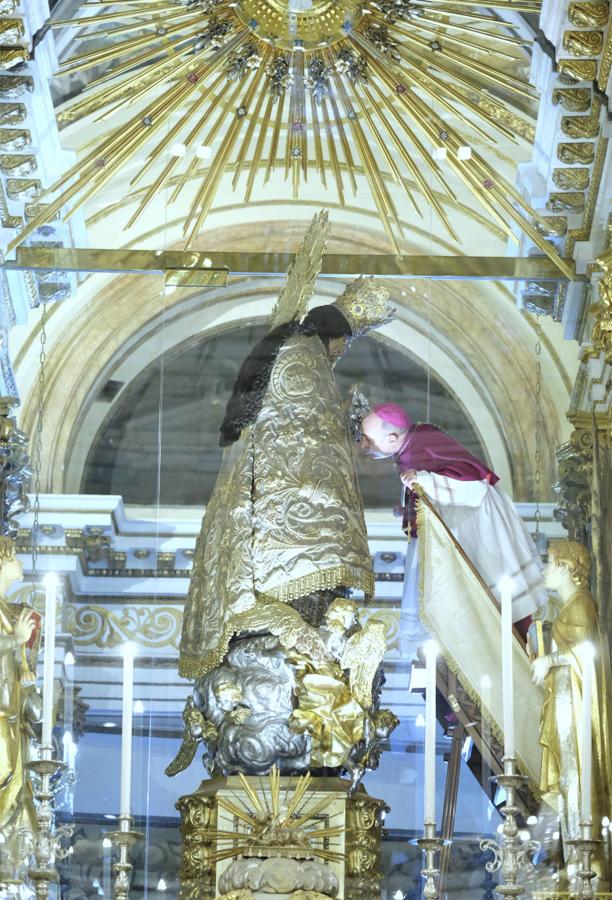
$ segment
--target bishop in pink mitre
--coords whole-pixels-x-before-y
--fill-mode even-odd
[[[416,537],[415,493],[411,488],[416,483],[424,491],[470,561],[495,597],[500,600],[498,585],[503,575],[511,579],[513,619],[525,631],[532,613],[548,601],[542,578],[542,563],[532,538],[510,499],[498,486],[499,478],[491,469],[454,438],[431,424],[414,424],[404,409],[395,403],[386,403],[375,407],[361,422],[362,448],[375,458],[391,457],[395,462],[405,489],[402,498],[404,530],[412,537]]]

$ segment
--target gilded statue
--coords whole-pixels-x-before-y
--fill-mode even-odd
[[[40,721],[42,708],[41,699],[34,686],[35,659],[39,618],[33,610],[10,602],[5,598],[9,587],[23,577],[22,564],[15,556],[15,545],[11,538],[2,535],[0,539],[0,832],[5,838],[0,857],[3,877],[14,872],[19,863],[19,847],[20,833],[34,830],[36,826],[31,787],[26,767],[29,757],[30,740],[34,737],[33,725]]]
[[[356,476],[354,442],[333,373],[333,365],[353,340],[389,319],[388,291],[365,278],[352,282],[334,304],[317,307],[304,316],[305,309],[282,311],[291,287],[291,273],[274,315],[281,320],[254,349],[241,367],[221,429],[221,444],[225,449],[222,467],[208,505],[196,547],[192,577],[186,604],[180,648],[179,671],[184,677],[199,678],[221,663],[233,636],[252,626],[260,610],[272,632],[284,606],[292,607],[308,625],[317,627],[332,600],[355,588],[371,596],[374,584],[361,498]],[[292,289],[300,293],[304,282],[315,285],[304,269],[304,252],[299,253],[297,262],[300,283]],[[304,628],[305,639],[311,641],[313,634]]]
[[[298,704],[291,718],[292,727],[299,732],[306,732],[312,736],[311,763],[318,768],[332,768],[343,766],[352,773],[353,789],[357,786],[366,768],[376,768],[366,762],[374,760],[372,737],[376,730],[374,719],[384,711],[375,710],[378,675],[386,647],[386,629],[383,623],[373,619],[361,626],[355,602],[345,598],[338,598],[332,602],[326,613],[320,630],[331,657],[327,663],[314,665],[311,659],[302,655],[294,655],[294,662],[298,673],[296,693]],[[349,673],[348,679],[343,675],[344,671]]]
[[[545,698],[541,716],[540,739],[543,753],[540,786],[544,799],[559,813],[566,860],[574,859],[567,842],[579,836],[580,810],[581,735],[583,676],[588,657],[584,644],[591,644],[595,651],[591,717],[593,758],[592,783],[592,818],[597,832],[603,816],[610,816],[612,793],[612,765],[609,693],[606,674],[606,652],[598,624],[597,608],[588,587],[591,567],[590,554],[584,546],[573,541],[561,541],[552,544],[544,575],[547,587],[558,594],[560,606],[552,624],[550,652],[538,656],[532,663],[533,681],[545,689]]]
[[[373,619],[362,626],[350,591],[359,589],[367,599],[373,594],[374,580],[355,463],[355,445],[349,419],[333,376],[333,365],[355,339],[391,319],[388,290],[363,277],[351,282],[334,303],[308,310],[329,229],[326,213],[316,216],[291,267],[271,317],[271,328],[241,366],[221,427],[222,467],[206,510],[195,551],[193,571],[184,613],[179,662],[180,675],[195,680],[193,699],[185,712],[185,736],[180,752],[167,771],[174,775],[192,760],[199,742],[207,745],[205,764],[210,772],[264,774],[275,764],[281,772],[299,772],[314,768],[342,770],[359,744],[362,756],[376,759],[373,718],[378,711],[386,637],[385,625]]]

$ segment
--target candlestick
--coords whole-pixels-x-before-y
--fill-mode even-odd
[[[423,648],[426,660],[426,697],[425,730],[424,800],[424,823],[435,823],[436,819],[436,714],[436,678],[438,647],[434,640],[427,640]]]
[[[513,691],[513,634],[512,611],[512,583],[509,578],[505,577],[500,580],[499,587],[501,595],[502,665],[503,695],[504,755],[509,758],[515,757]]]
[[[120,816],[131,816],[131,786],[132,752],[133,704],[134,660],[134,645],[128,641],[123,648],[123,688],[121,765]]]
[[[56,624],[56,607],[58,580],[56,573],[48,573],[44,579],[45,589],[44,657],[43,672],[43,704],[42,747],[52,747],[54,691],[55,636]]]
[[[439,896],[439,881],[440,869],[436,864],[439,851],[444,843],[442,839],[436,836],[435,832],[436,828],[434,820],[430,822],[425,822],[423,838],[417,840],[417,844],[425,852],[425,865],[420,872],[424,881],[423,890],[423,897],[427,900],[438,900]]]
[[[113,871],[116,877],[114,884],[114,900],[128,900],[129,893],[131,872],[133,867],[129,860],[128,851],[132,845],[143,838],[142,834],[132,829],[133,820],[131,815],[123,815],[119,816],[120,826],[119,830],[107,833],[107,838],[111,841],[112,845],[119,848],[119,859],[113,866]]]
[[[47,900],[50,884],[58,882],[58,874],[55,860],[66,858],[70,849],[62,845],[63,841],[71,837],[75,827],[71,825],[63,825],[59,827],[55,826],[54,793],[52,785],[52,776],[65,769],[64,763],[52,759],[52,746],[43,746],[41,750],[41,759],[31,761],[26,764],[27,768],[39,776],[35,790],[37,827],[33,834],[33,844],[34,862],[27,872],[34,885],[37,900]]]
[[[578,892],[577,897],[581,900],[590,900],[595,897],[593,886],[593,880],[597,876],[591,867],[591,857],[601,843],[600,839],[593,839],[592,826],[590,820],[580,822],[580,837],[569,841],[569,844],[575,847],[580,858],[580,867],[577,873],[578,883]]]
[[[581,821],[587,823],[591,820],[592,766],[592,685],[594,649],[592,644],[585,642],[577,648],[580,656],[582,667],[582,709],[581,732],[581,759],[580,797]]]
[[[494,859],[486,864],[486,871],[492,873],[502,869],[503,882],[496,887],[496,893],[503,897],[521,897],[527,890],[517,881],[520,870],[527,871],[533,868],[532,856],[540,849],[539,843],[531,840],[524,842],[520,839],[517,818],[520,811],[516,804],[516,790],[528,782],[527,778],[516,773],[516,759],[505,756],[503,760],[504,773],[493,779],[505,789],[506,801],[501,810],[504,820],[501,840],[499,843],[491,839],[481,841],[480,846],[482,851],[491,851],[494,855]]]

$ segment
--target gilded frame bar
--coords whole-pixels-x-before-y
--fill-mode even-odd
[[[272,253],[228,251],[166,251],[26,247],[17,247],[15,260],[5,260],[4,268],[8,270],[57,270],[71,272],[142,274],[164,274],[167,283],[185,287],[224,285],[228,276],[259,276],[284,275],[295,255],[288,253]],[[406,279],[417,278],[437,280],[553,281],[568,281],[553,262],[544,256],[528,257],[433,256],[421,255],[401,256],[382,254],[357,255],[325,254],[322,261],[321,277],[352,277],[363,274],[383,278]],[[574,274],[573,280],[584,281],[586,276],[576,275],[573,259],[566,259]]]

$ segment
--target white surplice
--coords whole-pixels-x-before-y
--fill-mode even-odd
[[[548,596],[542,578],[543,565],[532,538],[510,499],[502,490],[486,481],[462,481],[420,470],[417,474],[417,482],[422,488],[472,564],[495,597],[500,601],[499,582],[504,575],[512,582],[513,621],[519,621],[547,604]]]

